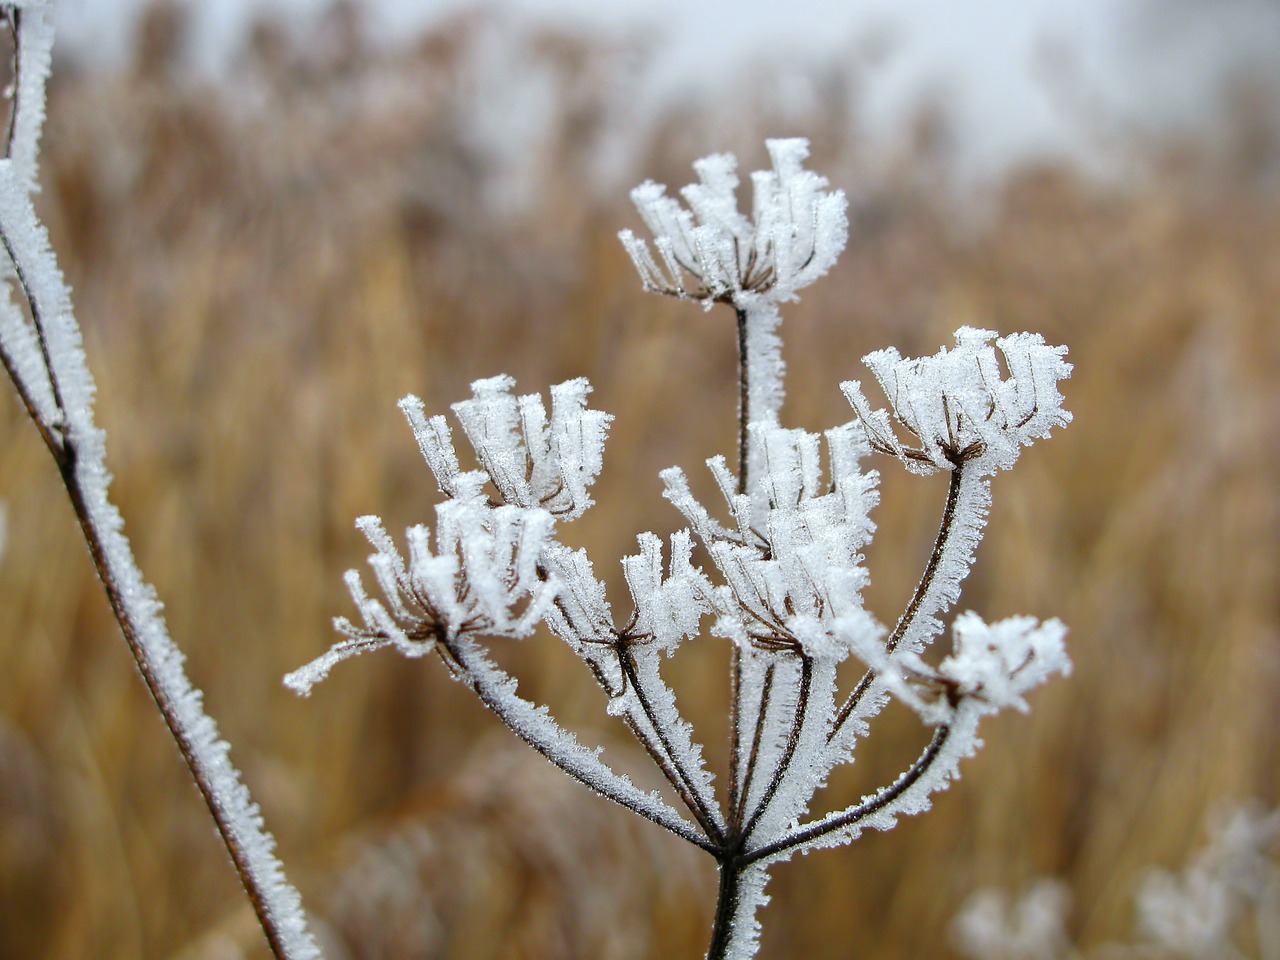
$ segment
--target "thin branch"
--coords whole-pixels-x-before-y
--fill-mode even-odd
[[[22,78],[19,52],[21,10],[14,8],[4,10],[2,15],[5,26],[5,31],[9,33],[13,47],[12,69],[13,75],[10,81],[10,88],[13,92],[12,105],[8,120],[4,146],[4,156],[7,160],[11,156],[17,125],[18,104],[17,93],[21,86]]]
[[[284,960],[299,955],[290,951],[287,935],[282,931],[261,880],[250,862],[244,838],[227,803],[228,799],[216,786],[176,704],[173,693],[160,678],[141,637],[141,630],[119,588],[115,572],[107,555],[101,535],[75,476],[75,444],[67,446],[66,466],[60,460],[60,472],[77,518],[88,545],[95,569],[108,597],[111,607],[144,681],[208,808],[275,957]]]
[[[739,495],[747,493],[749,489],[748,463],[750,374],[748,362],[748,317],[745,309],[735,308],[736,318],[738,357],[738,482],[737,491]]]
[[[734,644],[730,660],[730,726],[729,735],[730,745],[728,797],[726,810],[736,811],[739,807],[741,786],[739,766],[742,760],[741,702],[742,689],[741,676],[745,652],[742,646]]]
[[[742,858],[745,865],[772,858],[795,848],[812,842],[835,831],[850,827],[882,810],[899,798],[925,775],[940,755],[951,733],[951,728],[944,724],[936,729],[933,737],[919,758],[893,783],[859,804],[798,829],[775,841],[750,851]]]
[[[656,794],[645,792],[614,771],[593,752],[586,749],[543,710],[514,693],[514,679],[486,658],[474,640],[465,636],[450,638],[441,631],[438,642],[458,666],[457,676],[473,690],[482,702],[518,737],[571,777],[603,796],[650,820],[689,842],[713,853],[718,848]]]
[[[657,741],[653,744],[636,725],[631,728],[650,753],[708,836],[718,844],[724,842],[724,828],[715,810],[701,794],[673,747],[665,724],[661,723],[653,708],[651,700],[639,676],[633,656],[625,644],[619,644],[618,651],[619,663],[624,675],[634,691],[643,713]]]
[[[957,515],[964,470],[963,464],[957,464],[951,472],[947,496],[937,536],[923,574],[905,610],[885,644],[886,653],[892,653],[910,629],[923,608],[925,599],[934,584],[944,555],[950,543]],[[827,743],[833,742],[839,737],[847,721],[856,711],[871,686],[875,676],[875,670],[867,670],[837,714]]]
[[[813,677],[813,659],[802,654],[801,679],[794,716],[785,751],[773,773],[765,792],[758,803],[750,819],[742,830],[743,841],[748,841],[757,824],[767,811],[791,766],[797,753],[801,734],[805,720],[808,716]]]
[[[745,809],[754,781],[759,752],[770,703],[776,666],[776,661],[771,661],[767,667],[761,691],[759,709],[757,714],[752,744],[739,794],[738,804],[733,813],[733,830],[736,835],[740,833],[745,813]]]
[[[0,229],[0,243],[8,260],[13,267],[18,284],[28,302],[42,362],[48,374],[51,390],[58,413],[63,422],[56,425],[59,429],[65,428],[66,408],[62,395],[58,376],[53,364],[48,341],[47,323],[38,300],[31,295],[31,286],[26,275],[22,260],[16,253],[7,231]]]
[[[170,636],[121,527],[120,515],[108,497],[101,434],[94,422],[90,402],[92,378],[79,343],[79,334],[54,257],[26,193],[6,165],[0,180],[0,240],[35,321],[41,355],[62,422],[54,430],[23,394],[35,424],[55,460],[100,579],[134,660],[202,795],[251,902],[272,952],[280,960],[302,960],[319,956],[307,930],[298,892],[287,882],[257,808],[227,755],[227,749],[182,667],[182,654]],[[72,410],[65,405],[62,376],[73,376],[85,401]],[[59,337],[59,358],[71,369],[54,368],[50,338]],[[55,313],[61,323],[54,329],[48,322]]]
[[[19,373],[15,360],[0,343],[0,363],[12,382],[29,417],[57,464],[61,464],[66,456],[62,434],[47,426],[37,407],[33,396]]]

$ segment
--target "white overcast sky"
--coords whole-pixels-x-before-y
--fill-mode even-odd
[[[1211,107],[1210,89],[1223,66],[1253,57],[1280,64],[1280,4],[1266,0],[1164,0],[1165,5],[1184,11],[1163,33],[1137,15],[1158,0],[497,0],[497,5],[598,31],[663,30],[666,34],[664,78],[697,88],[724,74],[727,65],[767,49],[775,60],[850,48],[852,39],[873,29],[889,29],[896,40],[894,52],[868,92],[870,113],[898,116],[923,90],[943,88],[950,94],[965,152],[979,165],[1070,145],[1072,137],[1036,69],[1046,41],[1071,50],[1089,91],[1134,118],[1192,118]],[[60,35],[68,46],[109,59],[123,47],[128,9],[139,0],[57,0]],[[203,62],[215,65],[236,43],[249,16],[267,9],[304,14],[321,6],[325,0],[187,0],[196,13]],[[474,4],[475,0],[364,0],[378,35],[391,40],[410,36],[436,18]]]

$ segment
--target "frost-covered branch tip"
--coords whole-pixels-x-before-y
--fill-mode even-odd
[[[1053,427],[1066,425],[1071,419],[1056,384],[1070,376],[1072,366],[1065,361],[1067,347],[1046,345],[1040,334],[1021,333],[999,338],[993,331],[963,327],[955,333],[956,345],[951,351],[944,348],[932,357],[904,359],[894,347],[878,351],[864,358],[890,401],[894,420],[914,437],[914,443],[900,441],[886,411],[870,407],[858,381],[845,382],[841,387],[858,414],[874,448],[898,458],[916,473],[953,469],[958,463],[971,463],[983,475],[1012,467],[1022,447],[1048,435]],[[992,341],[1001,353],[1010,375],[1004,378]]]
[[[285,677],[288,685],[304,695],[340,661],[390,645],[411,656],[422,656],[443,639],[453,640],[463,635],[527,637],[545,617],[572,634],[574,623],[595,622],[603,632],[608,607],[587,561],[561,548],[552,538],[555,520],[580,517],[592,503],[588,490],[601,471],[603,448],[612,417],[586,406],[591,384],[580,378],[552,386],[550,417],[539,395],[514,396],[514,379],[502,375],[473,382],[471,398],[452,405],[481,470],[462,470],[446,418],[427,416],[420,398],[409,394],[399,404],[446,501],[436,507],[435,546],[425,525],[415,525],[407,531],[409,558],[407,563],[377,517],[364,517],[356,522],[376,551],[368,560],[381,589],[381,599],[368,596],[357,571],[347,571],[346,583],[363,621],[362,626],[340,617],[334,627],[347,638],[323,656]],[[570,599],[555,611],[552,606],[562,585],[553,571],[562,565],[569,577]],[[498,492],[496,501],[485,492],[490,486]]]
[[[740,307],[755,296],[778,302],[793,299],[798,291],[827,273],[841,253],[847,240],[847,201],[842,191],[828,191],[828,180],[802,167],[810,151],[807,139],[782,139],[766,141],[773,169],[752,173],[753,209],[751,219],[739,211],[736,196],[739,183],[736,158],[729,154],[708,155],[693,164],[700,181],[680,190],[686,206],[666,194],[666,187],[649,180],[632,191],[631,198],[653,236],[653,249],[628,229],[619,235],[647,290],[710,304],[721,300]]]
[[[514,380],[506,375],[474,381],[472,397],[452,407],[487,479],[493,483],[505,503],[526,508],[541,507],[560,519],[569,520],[579,517],[593,504],[588,491],[602,469],[603,448],[612,416],[586,406],[592,388],[586,379],[578,378],[551,387],[552,411],[549,419],[540,395],[513,396]],[[426,417],[421,400],[410,394],[400,404],[443,494],[457,497],[460,468],[449,425],[443,416]]]
[[[287,676],[285,683],[304,696],[342,660],[389,646],[413,658],[430,652],[439,640],[452,640],[466,633],[517,638],[529,636],[547,614],[558,586],[539,566],[555,521],[546,510],[509,505],[492,507],[482,491],[486,475],[475,471],[456,474],[451,480],[458,496],[437,506],[435,546],[425,525],[415,525],[407,530],[409,557],[407,563],[377,516],[361,517],[356,523],[375,549],[368,561],[381,590],[381,599],[369,596],[357,571],[348,571],[345,580],[363,622],[358,626],[343,616],[335,620],[335,628],[347,638],[321,657]]]
[[[937,725],[951,723],[961,702],[973,703],[980,714],[995,713],[1010,707],[1024,713],[1030,710],[1024,696],[1056,674],[1069,676],[1072,666],[1065,647],[1066,628],[1057,618],[1042,622],[1030,617],[1013,617],[988,624],[972,611],[959,614],[952,626],[952,652],[935,668],[926,664],[913,649],[888,651],[869,643],[859,645],[857,651],[897,698],[918,712],[926,722]]]

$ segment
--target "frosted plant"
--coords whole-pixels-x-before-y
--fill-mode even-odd
[[[650,182],[632,195],[654,238],[651,246],[627,231],[621,236],[647,290],[733,309],[739,333],[739,422],[736,470],[721,456],[707,461],[724,503],[715,510],[697,500],[682,469],[664,470],[665,496],[689,523],[666,544],[651,533],[639,534],[637,553],[621,560],[631,611],[617,618],[588,556],[560,544],[557,529],[588,509],[611,418],[587,407],[588,383],[579,379],[551,388],[551,415],[539,394],[515,396],[509,377],[479,380],[453,411],[470,452],[463,455],[445,416],[427,417],[417,397],[400,404],[442,495],[433,538],[423,526],[409,528],[405,556],[375,517],[357,521],[375,550],[369,563],[382,597],[370,597],[358,573],[346,577],[361,623],[338,619],[342,642],[285,681],[304,695],[342,659],[387,646],[414,657],[432,652],[524,741],[579,781],[706,851],[720,866],[720,890],[708,958],[754,957],[770,867],[798,853],[849,842],[866,829],[889,830],[900,816],[924,811],[976,747],[979,720],[1005,707],[1027,710],[1026,693],[1053,674],[1069,672],[1062,624],[1017,617],[990,624],[967,612],[954,622],[950,652],[933,666],[922,655],[945,631],[941,616],[957,603],[985,523],[993,474],[1013,466],[1024,447],[1069,421],[1057,384],[1070,373],[1063,347],[1047,346],[1039,336],[962,328],[953,349],[913,361],[884,350],[865,359],[887,394],[890,411],[873,409],[856,381],[842,385],[855,418],[820,435],[780,425],[783,384],[777,308],[831,268],[846,242],[846,198],[802,165],[809,151],[803,139],[768,142],[773,167],[753,176],[754,210],[750,219],[737,209],[735,159],[717,154],[694,165],[701,181],[682,190],[686,207]],[[517,682],[490,659],[486,639],[530,637],[540,621],[578,655],[602,689],[608,712],[622,719],[670,783],[670,795],[642,791],[517,691]],[[878,474],[863,465],[875,452],[898,459],[912,472],[950,475],[940,530],[918,586],[891,631],[882,627],[861,601],[868,579],[862,552],[873,536]],[[660,666],[678,647],[713,636],[727,640],[732,734],[726,784],[719,790]],[[835,767],[852,762],[856,745],[893,695],[915,709],[932,734],[922,752],[894,781],[846,808],[812,816],[811,803]],[[862,664],[860,679],[842,697],[836,670],[853,656]]]
[[[200,790],[248,894],[274,955],[282,960],[309,960],[320,955],[307,929],[299,896],[285,877],[259,811],[229,758],[229,749],[184,671],[184,656],[169,635],[155,591],[143,578],[123,530],[123,520],[109,496],[110,475],[105,462],[105,433],[96,425],[93,408],[95,391],[69,293],[32,202],[53,37],[47,5],[39,0],[0,2],[0,28],[7,32],[14,48],[12,111],[0,163],[0,276],[5,290],[0,300],[0,361],[58,468],[116,618],[144,680]]]
[[[1066,956],[1069,942],[1064,925],[1069,903],[1069,891],[1060,881],[1043,879],[1036,882],[1023,896],[1012,902],[1004,890],[981,890],[973,895],[953,924],[954,939],[964,956],[980,960],[1057,960]]]
[[[1189,960],[1203,960],[1255,956],[1260,960],[1280,959],[1280,810],[1266,811],[1255,805],[1246,805],[1210,823],[1210,842],[1180,874],[1154,870],[1146,879],[1137,894],[1138,929],[1148,951]]]
[[[654,237],[657,261],[647,244],[626,229],[619,236],[638,269],[645,289],[700,302],[706,310],[716,303],[730,304],[736,313],[740,362],[739,401],[739,483],[744,485],[748,473],[760,476],[758,457],[758,449],[747,441],[749,423],[775,423],[783,400],[783,368],[778,328],[781,318],[777,304],[796,299],[798,292],[829,272],[847,240],[847,202],[842,192],[827,192],[828,180],[802,167],[809,153],[807,140],[789,139],[766,142],[774,169],[752,174],[754,208],[751,220],[738,211],[736,159],[728,154],[711,155],[693,164],[701,180],[682,189],[687,208],[666,193],[666,188],[649,180],[632,191],[632,201]],[[740,486],[738,492],[760,493]]]
[[[1064,884],[1056,880],[1039,880],[1015,903],[1001,890],[980,890],[971,896],[953,923],[953,938],[962,955],[978,960],[1071,960],[1093,955],[1105,960],[1273,960],[1280,958],[1280,810],[1266,811],[1258,804],[1248,804],[1210,819],[1210,841],[1181,872],[1150,871],[1136,892],[1137,927],[1132,943],[1111,943],[1089,954],[1072,946],[1064,931],[1069,898]]]

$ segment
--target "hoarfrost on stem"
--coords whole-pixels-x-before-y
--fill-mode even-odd
[[[117,620],[142,675],[201,792],[254,907],[272,951],[279,959],[308,960],[319,956],[296,890],[288,883],[259,809],[230,759],[229,748],[203,706],[203,697],[186,676],[183,655],[168,633],[158,597],[142,576],[123,528],[123,520],[110,497],[104,433],[93,417],[95,388],[69,292],[31,200],[36,184],[38,149],[53,36],[45,2],[0,3],[0,18],[14,40],[16,89],[8,139],[0,163],[0,273],[5,289],[0,305],[0,360],[57,466]],[[29,315],[12,299],[15,293],[28,304]]]
[[[831,269],[846,240],[846,200],[821,177],[803,168],[805,140],[768,141],[772,169],[754,174],[752,217],[738,211],[736,160],[717,154],[695,163],[699,181],[681,191],[684,206],[653,182],[638,186],[632,197],[653,238],[652,247],[626,230],[620,235],[646,289],[734,312],[739,347],[739,439],[736,471],[722,455],[707,462],[724,504],[715,510],[698,501],[680,467],[663,470],[664,495],[689,524],[666,543],[652,533],[639,534],[637,552],[621,560],[632,612],[619,621],[587,554],[558,542],[558,524],[582,516],[601,468],[610,416],[588,408],[585,379],[552,387],[551,415],[536,395],[517,397],[510,377],[480,379],[453,409],[477,466],[463,468],[446,418],[427,415],[415,396],[400,403],[445,501],[436,508],[435,547],[424,526],[410,528],[407,561],[374,517],[359,522],[376,550],[370,561],[382,597],[369,597],[356,573],[347,577],[363,625],[338,619],[344,641],[288,681],[304,692],[340,659],[380,646],[417,656],[431,651],[520,737],[575,778],[707,851],[720,867],[720,896],[708,958],[748,958],[755,955],[770,866],[799,852],[847,843],[866,829],[890,829],[899,817],[924,811],[977,747],[980,719],[1005,707],[1026,710],[1029,690],[1068,667],[1062,624],[1018,616],[988,625],[971,612],[955,618],[950,652],[931,667],[921,654],[945,632],[942,615],[957,603],[991,506],[991,476],[1013,465],[1023,448],[1069,420],[1056,385],[1071,372],[1063,347],[1047,346],[1039,336],[961,328],[954,349],[916,360],[883,350],[865,359],[888,394],[894,414],[871,409],[856,381],[843,385],[856,417],[821,434],[783,427],[779,305]],[[622,720],[666,778],[669,798],[638,791],[560,727],[548,711],[517,697],[515,681],[487,659],[484,639],[529,637],[539,619],[580,658],[601,688],[606,711]],[[864,464],[875,453],[894,456],[916,474],[944,470],[951,475],[937,538],[918,586],[890,630],[862,602],[869,577],[862,555],[874,534],[879,475]],[[728,640],[731,746],[727,774],[718,785],[661,669],[671,653],[709,636]],[[872,720],[895,694],[916,709],[929,731],[921,752],[897,777],[849,807],[811,816],[813,800],[835,768],[851,761]],[[852,657],[862,663],[861,677],[846,694],[837,690],[837,668]],[[900,441],[894,423],[916,439]]]
[[[765,141],[773,169],[752,174],[753,208],[750,220],[737,209],[737,161],[731,154],[712,155],[693,164],[700,181],[680,190],[687,207],[668,195],[664,186],[648,181],[632,191],[632,200],[653,236],[653,249],[628,229],[619,235],[647,290],[701,303],[706,310],[716,303],[731,304],[737,316],[740,367],[739,398],[739,465],[742,490],[751,486],[746,477],[759,474],[761,452],[748,438],[748,424],[776,422],[783,398],[779,303],[796,299],[799,291],[829,272],[848,241],[847,201],[843,191],[829,191],[827,179],[802,167],[810,152],[807,140],[796,138]]]

